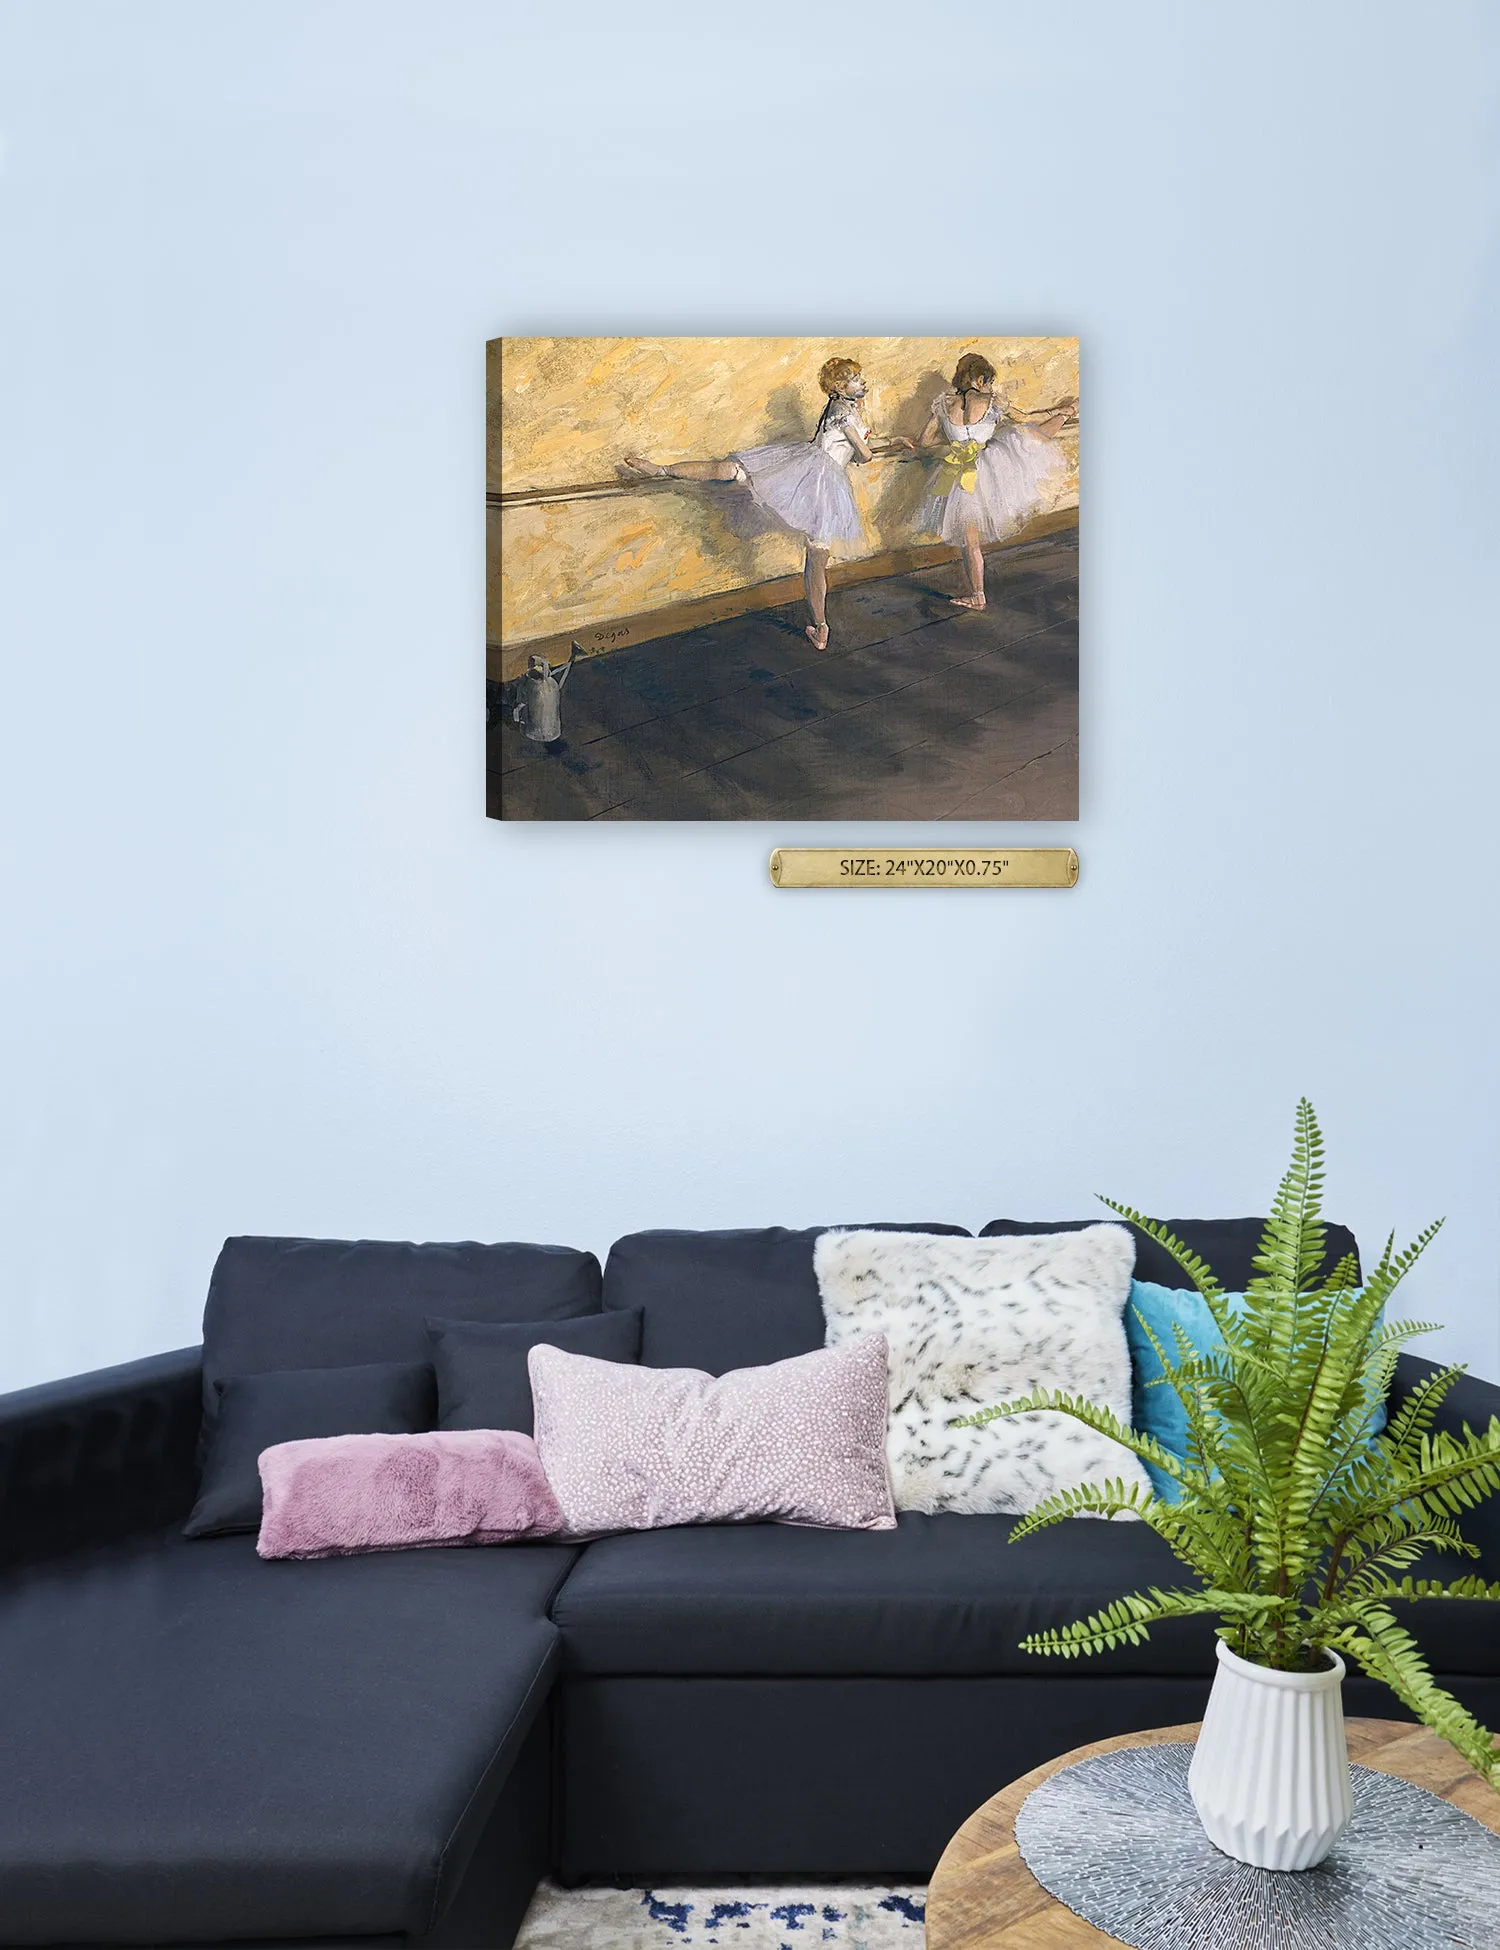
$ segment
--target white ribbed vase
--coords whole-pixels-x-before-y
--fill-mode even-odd
[[[1228,1856],[1272,1870],[1304,1870],[1321,1862],[1351,1822],[1353,1806],[1341,1697],[1344,1663],[1330,1652],[1328,1669],[1314,1673],[1279,1672],[1241,1659],[1221,1639],[1217,1646],[1219,1665],[1189,1771],[1190,1793],[1209,1840]]]

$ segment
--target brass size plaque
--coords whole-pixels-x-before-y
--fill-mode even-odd
[[[1079,868],[1077,851],[1071,848],[803,848],[783,847],[771,853],[769,867],[772,885],[783,888],[883,887],[950,887],[973,888],[1020,887],[1070,887],[1076,884]]]

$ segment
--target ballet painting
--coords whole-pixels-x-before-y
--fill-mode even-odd
[[[504,338],[488,346],[487,537],[487,812],[506,820],[1075,820],[1078,801],[1078,343],[1073,338],[977,337]]]

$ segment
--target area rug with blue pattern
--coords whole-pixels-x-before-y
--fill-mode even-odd
[[[925,1938],[925,1888],[840,1885],[793,1888],[746,1885],[728,1888],[668,1887],[628,1890],[609,1888],[562,1889],[544,1881],[536,1893],[516,1943],[516,1950],[816,1950],[919,1950]]]

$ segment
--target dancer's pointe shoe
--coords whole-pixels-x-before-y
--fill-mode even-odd
[[[829,630],[826,624],[821,626],[815,625],[806,626],[805,633],[815,649],[819,651],[824,651],[828,648],[829,638]]]
[[[671,478],[670,471],[665,467],[654,463],[642,456],[634,454],[627,454],[624,459],[623,466],[628,473],[641,478],[662,480]]]
[[[948,598],[952,604],[974,611],[983,610],[986,606],[986,599],[984,595],[965,595]]]

